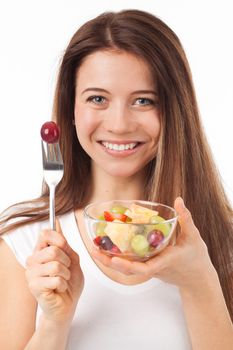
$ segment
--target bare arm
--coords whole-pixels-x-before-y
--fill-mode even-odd
[[[23,350],[21,349],[30,350],[44,349],[55,350],[61,350],[65,349],[69,327],[66,322],[65,324],[51,322],[41,319],[38,329],[35,332],[35,320],[37,304],[35,299],[30,292],[26,281],[24,268],[19,264],[10,249],[2,239],[0,239],[0,286],[1,284],[0,293],[1,308],[0,327],[0,348],[6,350]]]
[[[67,342],[70,326],[77,303],[82,291],[83,285],[83,276],[79,264],[79,260],[78,256],[67,243],[62,233],[45,229],[41,234],[32,256],[28,257],[26,271],[19,265],[11,251],[4,241],[0,239],[0,281],[1,321],[0,325],[1,339],[0,348],[7,350],[39,350],[43,349],[50,350],[64,350]],[[37,301],[42,309],[42,315],[37,329],[35,331],[35,324]]]
[[[49,320],[45,320],[41,318],[39,326],[26,346],[23,350],[39,350],[43,349],[56,350],[65,350],[68,336],[70,327],[70,323],[57,323]]]
[[[206,277],[200,276],[199,286],[192,289],[182,288],[180,290],[189,332],[194,350],[229,350],[233,349],[233,327],[225,302],[219,280],[216,271],[213,269]]]
[[[36,303],[27,286],[24,269],[20,265],[9,248],[4,241],[0,238],[0,257],[1,255],[0,264],[0,307],[1,311],[0,316],[0,348],[5,350],[12,349],[23,349],[26,344],[34,332],[35,328]]]

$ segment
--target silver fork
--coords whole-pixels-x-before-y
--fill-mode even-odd
[[[55,191],[56,187],[61,180],[63,176],[64,171],[64,167],[61,153],[60,148],[58,143],[47,143],[42,140],[41,142],[42,148],[43,171],[44,179],[47,184],[49,188],[49,215],[50,225],[51,229],[55,230]]]

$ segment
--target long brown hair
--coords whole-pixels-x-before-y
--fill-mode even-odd
[[[181,195],[193,215],[194,221],[207,245],[211,259],[218,273],[230,313],[233,318],[233,308],[231,296],[232,288],[232,252],[233,246],[232,223],[232,210],[224,192],[207,143],[200,120],[190,69],[182,46],[176,35],[163,21],[149,13],[137,10],[126,10],[116,13],[105,13],[84,24],[73,36],[66,50],[61,64],[57,82],[54,103],[53,119],[57,122],[61,130],[60,145],[64,160],[65,174],[57,189],[56,213],[60,215],[72,210],[84,207],[88,202],[90,191],[90,159],[81,147],[72,123],[74,116],[75,86],[76,73],[85,58],[92,53],[98,50],[124,50],[140,57],[148,63],[152,76],[157,80],[161,118],[161,132],[157,157],[148,166],[148,176],[145,182],[145,188],[144,199],[161,202],[172,206],[176,197]],[[45,185],[41,197],[28,203],[21,203],[21,207],[13,214],[3,213],[2,223],[6,224],[1,231],[3,233],[23,225],[48,218],[48,189]],[[8,219],[21,218],[16,223],[10,224]]]

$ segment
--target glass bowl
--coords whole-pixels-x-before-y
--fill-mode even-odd
[[[104,253],[110,256],[117,256],[135,261],[145,261],[159,253],[173,240],[177,219],[177,213],[173,208],[160,203],[138,200],[114,200],[110,201],[93,203],[86,206],[84,210],[84,215],[85,223],[88,235],[92,242]]]

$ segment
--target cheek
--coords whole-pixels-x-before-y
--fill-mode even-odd
[[[159,119],[158,118],[154,126],[154,127],[151,132],[153,133],[153,137],[158,141],[158,140],[160,136],[161,128],[161,124]]]
[[[76,130],[78,137],[80,140],[84,139],[93,133],[98,126],[98,121],[93,114],[93,112],[81,106],[76,105],[75,110],[75,120]]]
[[[144,129],[146,133],[150,138],[152,140],[157,143],[160,135],[161,128],[161,124],[160,120],[159,115],[155,114],[157,115],[153,115],[149,118],[145,120],[144,121],[142,128],[143,129]]]

